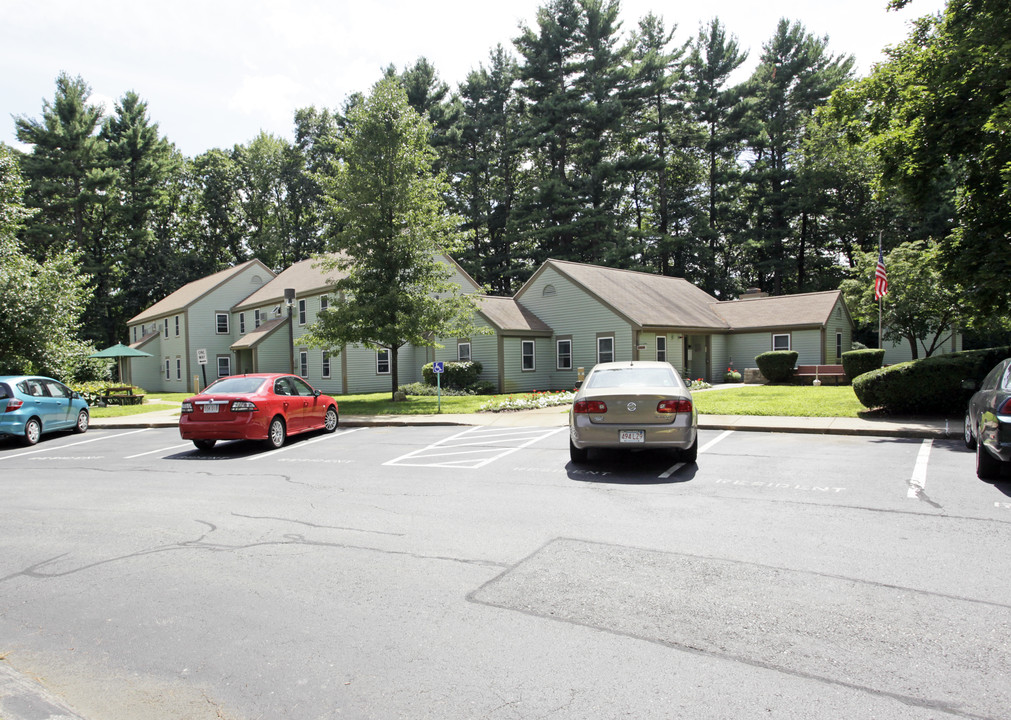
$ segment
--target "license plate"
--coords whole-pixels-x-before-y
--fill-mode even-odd
[[[645,430],[621,430],[619,433],[619,442],[624,443],[645,443]]]
[[[204,405],[204,412],[210,414],[219,413],[219,406],[216,404],[209,404]]]

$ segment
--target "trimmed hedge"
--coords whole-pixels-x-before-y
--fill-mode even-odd
[[[883,349],[862,349],[845,352],[841,356],[844,372],[851,381],[857,377],[871,371],[879,369],[882,367],[885,352]]]
[[[755,361],[763,376],[771,383],[786,383],[792,378],[798,356],[798,351],[771,351],[757,355]]]
[[[868,408],[881,408],[897,413],[960,414],[965,408],[974,390],[962,387],[963,381],[973,381],[977,387],[993,367],[1011,355],[1011,346],[1000,347],[941,355],[902,363],[866,373],[854,379],[853,387],[858,400]]]
[[[441,382],[437,382],[436,375],[433,371],[433,364],[429,363],[423,366],[422,371],[424,382],[432,386],[439,384],[444,388],[469,389],[477,383],[482,369],[481,363],[477,361],[468,361],[466,362],[445,362]]]

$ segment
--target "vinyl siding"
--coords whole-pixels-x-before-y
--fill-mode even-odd
[[[589,293],[552,268],[547,268],[533,283],[525,287],[520,302],[551,328],[556,335],[552,338],[538,338],[537,376],[542,376],[538,389],[570,389],[576,383],[578,368],[583,367],[587,373],[597,362],[597,333],[613,332],[615,360],[632,360],[636,349],[633,329],[628,321],[602,304]],[[573,369],[569,371],[555,370],[555,337],[572,336]],[[515,347],[515,361],[509,356],[513,349],[505,347],[505,361],[506,375],[510,382],[519,382],[509,368],[519,366],[519,343]],[[541,341],[550,351],[549,361],[545,363],[541,359]],[[554,295],[544,296],[544,288],[549,285],[555,286]]]
[[[503,342],[503,380],[502,393],[528,392],[551,389],[545,383],[546,379],[556,373],[543,371],[547,366],[553,370],[555,366],[555,348],[553,339],[546,337],[504,337]],[[523,341],[534,341],[535,371],[522,371],[522,345]]]

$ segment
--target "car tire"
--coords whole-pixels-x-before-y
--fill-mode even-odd
[[[571,463],[585,463],[588,458],[588,448],[581,449],[576,447],[570,437],[569,448]]]
[[[686,463],[694,463],[697,461],[698,451],[698,436],[697,432],[693,444],[688,449],[681,452],[681,460]]]
[[[207,451],[205,450],[210,450],[216,445],[216,440],[212,439],[197,439],[192,441],[197,449]]]
[[[90,416],[87,410],[82,409],[79,413],[73,431],[74,433],[83,434],[88,430],[90,423]]]
[[[967,449],[972,450],[976,448],[977,443],[972,431],[972,425],[969,412],[967,411],[965,416],[964,423],[963,441]]]
[[[265,441],[269,449],[279,449],[284,445],[286,438],[286,427],[283,419],[279,416],[272,419],[268,429],[268,435]]]
[[[42,432],[42,428],[41,421],[35,417],[30,417],[26,423],[23,436],[23,440],[26,445],[32,446],[38,443]]]
[[[331,434],[337,430],[339,423],[339,417],[337,409],[331,405],[326,412],[324,420],[324,431]]]
[[[977,435],[976,448],[976,473],[978,478],[984,480],[990,480],[999,477],[1002,462],[994,457],[987,451],[983,443]]]

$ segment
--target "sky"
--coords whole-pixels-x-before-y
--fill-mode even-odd
[[[187,157],[251,141],[261,130],[291,140],[295,109],[309,106],[340,108],[348,94],[369,91],[389,64],[404,69],[424,55],[435,67],[441,79],[454,88],[488,59],[491,49],[500,44],[515,54],[512,43],[522,24],[536,26],[536,12],[547,0],[240,0],[173,0],[164,4],[138,0],[0,0],[0,141],[17,147],[14,117],[41,118],[44,100],[52,101],[59,72],[81,77],[92,87],[92,101],[112,110],[115,102],[131,89],[147,102],[150,119]],[[715,15],[750,53],[744,76],[756,65],[763,44],[772,37],[780,17],[801,22],[810,33],[828,37],[830,53],[855,55],[857,73],[865,76],[882,57],[882,48],[902,41],[909,33],[909,20],[941,10],[945,0],[914,0],[902,11],[887,11],[887,0],[622,0],[621,15],[626,34],[650,11],[663,17],[668,27],[677,24],[676,42],[685,42]]]

